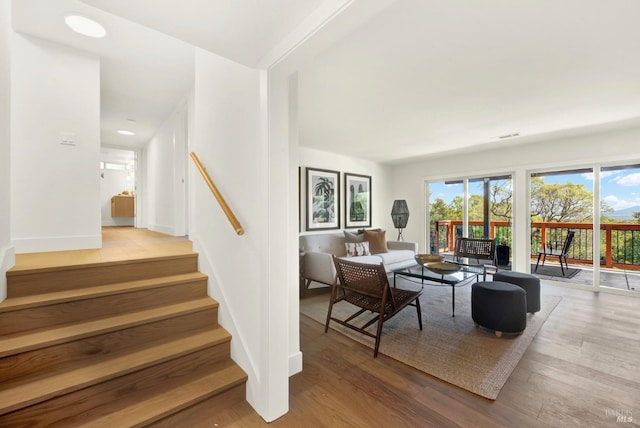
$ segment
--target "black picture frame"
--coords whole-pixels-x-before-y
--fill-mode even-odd
[[[336,229],[340,229],[340,172],[331,170],[319,169],[306,167],[306,230],[310,231]]]
[[[372,180],[371,176],[351,173],[345,173],[345,202],[345,228],[358,228],[371,227],[372,222],[371,218],[372,210]]]

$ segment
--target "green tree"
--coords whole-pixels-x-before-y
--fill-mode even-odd
[[[547,184],[541,177],[533,177],[531,185],[531,213],[532,219],[545,222],[589,222],[592,218],[592,207],[593,195],[583,184],[569,183],[559,183]]]

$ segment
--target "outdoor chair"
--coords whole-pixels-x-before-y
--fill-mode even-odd
[[[495,240],[491,239],[456,237],[454,252],[454,261],[458,263],[466,262],[462,259],[467,259],[466,264],[471,264],[473,258],[475,260],[477,265],[484,268],[483,280],[486,280],[487,268],[497,271],[498,267],[496,256],[496,249]]]
[[[542,256],[542,265],[543,267],[547,256],[558,257],[563,277],[565,274],[565,266],[568,271],[567,255],[575,234],[575,231],[569,229],[564,241],[561,245],[558,241],[554,242],[543,243],[543,248],[539,250],[536,266],[534,271],[537,271],[538,265]]]
[[[422,321],[419,297],[423,291],[411,291],[398,288],[391,288],[383,264],[367,264],[354,262],[332,256],[334,261],[339,281],[333,283],[325,327],[326,334],[331,320],[375,339],[374,359],[378,354],[383,323],[390,319],[407,306],[416,306],[419,327],[422,331]],[[355,313],[344,319],[339,319],[331,315],[335,304],[343,300],[359,308]],[[355,319],[365,313],[371,316],[375,314],[371,319],[367,318],[363,326],[355,325]],[[375,335],[366,329],[375,323],[377,323]]]

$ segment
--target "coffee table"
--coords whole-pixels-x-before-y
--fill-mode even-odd
[[[451,286],[452,292],[452,316],[455,316],[455,288],[467,285],[475,280],[477,281],[479,275],[484,273],[484,266],[474,266],[459,264],[459,270],[454,272],[446,273],[439,270],[433,271],[426,265],[415,264],[411,266],[393,270],[394,277],[393,284],[395,289],[397,276],[420,279],[423,289],[426,281],[426,285],[445,286]]]

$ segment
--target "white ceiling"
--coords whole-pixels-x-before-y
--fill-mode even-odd
[[[637,52],[640,35],[640,2],[636,0],[522,0],[516,1],[398,0],[308,62],[299,71],[300,145],[389,163],[456,150],[474,150],[504,134],[519,133],[523,136],[503,141],[499,144],[517,144],[556,133],[577,133],[595,127],[640,124],[640,56]],[[319,7],[323,0],[135,0],[13,0],[14,27],[21,31],[101,55],[103,142],[114,145],[146,142],[193,84],[193,45],[203,48],[252,67],[305,17]],[[106,39],[90,40],[71,33],[61,21],[65,12],[77,11],[103,22],[109,33]],[[115,129],[125,127],[127,118],[135,118],[138,135],[133,139],[114,134]],[[352,3],[362,8],[365,0]]]
[[[46,39],[99,55],[101,62],[101,134],[103,144],[130,147],[140,146],[150,140],[159,127],[186,96],[193,83],[194,69],[194,46],[201,47],[252,67],[290,31],[295,25],[320,4],[322,0],[246,0],[220,1],[198,0],[107,0],[14,0],[12,4],[13,25],[15,30],[28,35]],[[91,39],[71,32],[63,22],[64,16],[72,11],[97,20],[106,27],[108,34],[104,39]],[[135,137],[118,135],[116,131],[123,128],[135,131]],[[136,120],[134,125],[126,119]]]
[[[585,127],[619,122],[625,125],[640,117],[640,1],[634,0],[494,0],[472,1],[440,0],[399,0],[309,63],[299,73],[300,141],[303,146],[386,162],[391,162],[486,144],[505,134],[520,133],[523,137],[501,140],[501,144],[517,144],[545,134],[559,132],[578,132]]]

